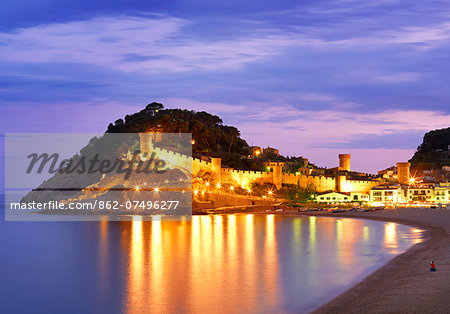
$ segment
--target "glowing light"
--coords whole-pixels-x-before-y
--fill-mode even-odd
[[[195,139],[191,139],[193,140],[191,142],[193,146],[195,143]]]
[[[155,188],[154,191],[157,192],[159,191],[159,188]]]
[[[205,185],[208,186],[209,186],[209,182],[206,182]]]
[[[221,185],[219,183],[215,186],[220,189],[221,187]]]
[[[271,195],[274,193],[272,191],[268,191],[268,194]]]
[[[260,153],[260,151],[256,151],[256,155],[259,155]]]
[[[297,175],[298,175],[301,173],[299,172],[294,173]]]
[[[230,190],[234,190],[234,187],[232,186],[230,186]]]
[[[194,194],[197,195],[198,194],[198,190],[194,190]]]
[[[253,191],[250,189],[247,190],[249,194],[250,193]]]
[[[413,184],[417,181],[416,180],[414,177],[412,177],[408,180],[409,182],[409,184]]]
[[[140,189],[139,185],[138,187],[137,185],[135,188],[136,191],[139,191]]]

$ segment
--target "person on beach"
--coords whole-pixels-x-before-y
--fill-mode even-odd
[[[431,265],[430,270],[432,272],[436,272],[436,267],[434,261],[431,261],[430,267]]]

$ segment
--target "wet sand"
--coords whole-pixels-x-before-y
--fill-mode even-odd
[[[326,214],[331,216],[363,218],[395,222],[409,225],[427,230],[424,234],[424,241],[411,247],[408,251],[396,257],[362,281],[333,300],[322,306],[312,313],[450,313],[450,210],[413,208],[388,210],[365,213]],[[430,259],[436,262],[437,272],[435,273],[429,271]]]

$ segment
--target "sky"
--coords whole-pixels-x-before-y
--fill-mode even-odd
[[[305,157],[319,166],[336,167],[339,153],[352,153],[352,170],[374,173],[411,157],[427,131],[450,126],[450,8],[447,1],[346,0],[328,1],[234,1],[194,0],[190,1],[90,0],[1,0],[0,13],[0,133],[19,132],[104,132],[109,123],[142,109],[148,102],[159,101],[167,107],[203,110],[220,116],[225,124],[236,126],[249,144],[276,147],[283,155]]]

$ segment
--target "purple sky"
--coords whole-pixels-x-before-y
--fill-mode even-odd
[[[166,106],[208,111],[222,117],[224,123],[238,127],[249,144],[278,147],[284,155],[301,155],[321,166],[337,166],[337,153],[351,153],[353,170],[373,172],[410,158],[427,130],[450,126],[450,89],[448,85],[450,69],[450,8],[446,1],[397,1],[393,0],[359,1],[251,1],[117,1],[29,1],[3,0],[0,11],[0,132],[104,132],[108,123],[139,110],[152,101],[163,102]]]

